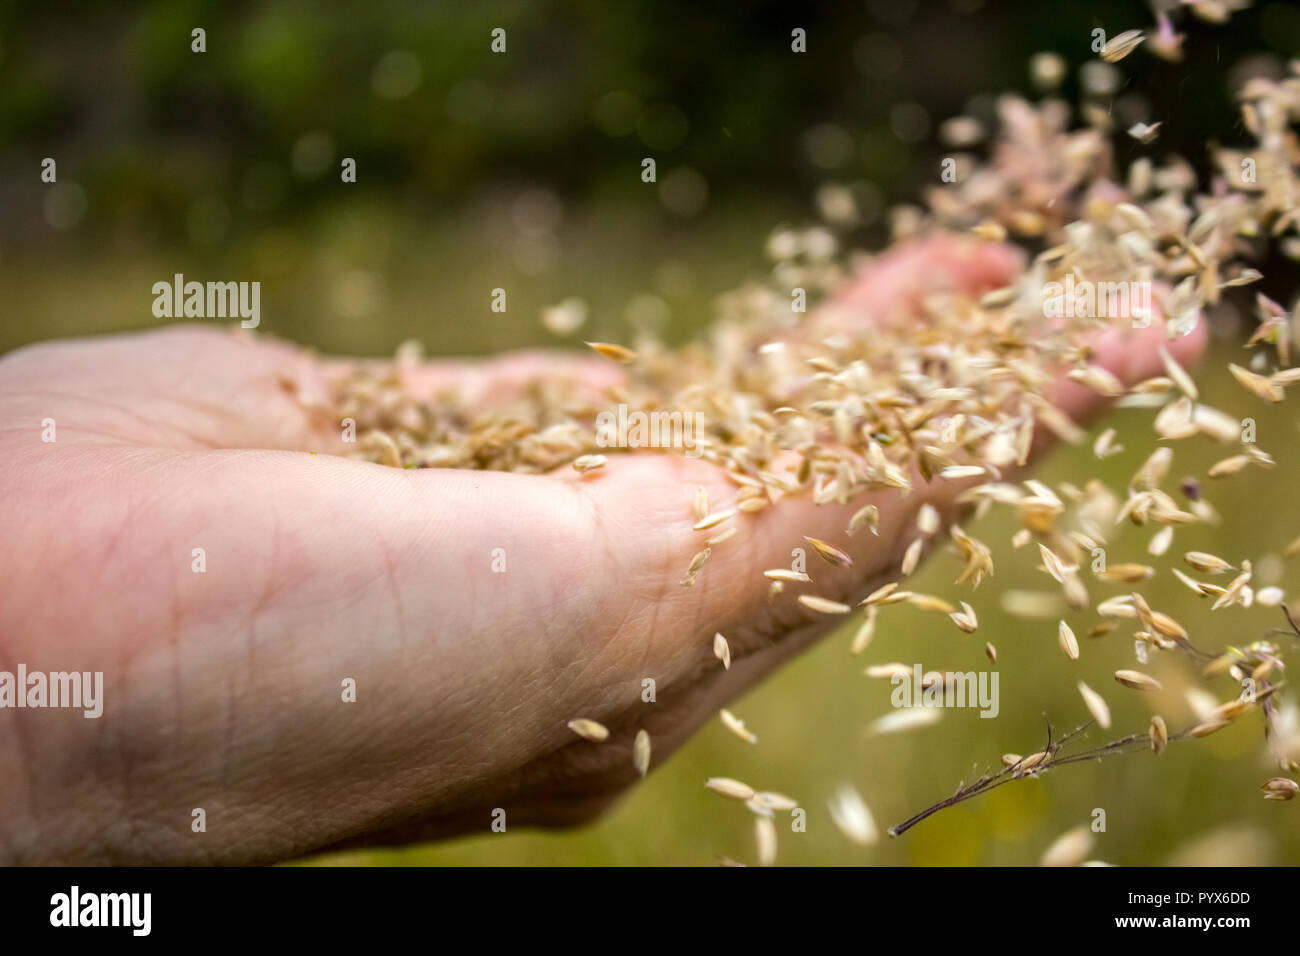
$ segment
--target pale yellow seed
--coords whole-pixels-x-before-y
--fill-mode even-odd
[[[651,758],[651,741],[649,733],[642,728],[637,733],[634,739],[633,752],[633,764],[639,775],[643,778],[647,775]]]
[[[843,567],[851,567],[853,563],[852,559],[848,554],[820,539],[804,536],[804,540],[810,543],[821,557],[832,565]]]
[[[572,462],[572,467],[577,471],[581,473],[586,473],[603,467],[607,462],[606,456],[598,454],[581,455]]]
[[[806,583],[811,582],[810,576],[805,573],[779,568],[767,570],[763,572],[764,576],[771,580],[788,582],[793,583]]]
[[[923,539],[918,538],[911,543],[905,552],[900,568],[901,575],[905,577],[913,573],[919,563],[921,557],[924,544]]]
[[[1184,561],[1199,572],[1215,575],[1221,574],[1234,569],[1233,565],[1218,556],[1204,552],[1190,551],[1184,555]]]
[[[1104,729],[1111,727],[1111,716],[1109,708],[1103,697],[1081,680],[1078,684],[1078,689],[1089,711],[1100,727]]]
[[[755,820],[755,832],[758,862],[760,866],[771,866],[775,863],[777,855],[777,831],[774,821],[768,816],[757,816]]]
[[[815,595],[800,595],[797,601],[812,610],[826,614],[847,614],[853,609],[848,605]]]
[[[755,795],[753,788],[735,779],[722,777],[713,777],[707,779],[705,783],[706,787],[724,796],[739,800],[743,802],[752,799]]]
[[[731,662],[731,655],[728,640],[720,633],[715,633],[713,641],[713,652],[716,658],[722,662],[725,669],[729,669]]]
[[[744,721],[739,719],[730,711],[722,708],[719,712],[720,718],[726,728],[735,735],[750,744],[758,744],[758,738],[746,728]]]
[[[1061,620],[1058,627],[1058,642],[1063,653],[1072,660],[1077,660],[1079,656],[1079,648],[1077,640],[1073,631],[1066,622]]]
[[[609,732],[607,728],[598,722],[587,718],[578,718],[568,722],[567,727],[579,736],[587,740],[598,743],[607,740],[609,736]]]
[[[737,509],[727,509],[722,511],[712,513],[702,518],[693,526],[693,530],[699,531],[708,529],[716,526],[734,517],[737,513]]]
[[[1147,691],[1158,691],[1163,688],[1159,681],[1141,672],[1134,670],[1123,669],[1115,672],[1114,677],[1116,681],[1122,685],[1133,689]]]
[[[1094,839],[1089,828],[1081,825],[1070,830],[1058,837],[1045,851],[1040,861],[1043,867],[1067,867],[1078,866],[1085,861],[1093,845]]]
[[[1125,58],[1146,39],[1145,34],[1140,30],[1128,30],[1114,36],[1104,45],[1100,55],[1101,59],[1107,62],[1117,62]]]
[[[1157,754],[1163,753],[1167,746],[1168,740],[1168,733],[1166,724],[1162,717],[1156,715],[1151,718],[1149,733],[1151,740],[1151,748]]]
[[[847,529],[847,534],[851,536],[864,527],[869,527],[872,533],[878,535],[879,517],[879,507],[873,504],[862,507],[851,517]]]

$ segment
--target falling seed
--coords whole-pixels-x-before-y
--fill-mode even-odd
[[[812,610],[826,614],[847,614],[853,609],[848,605],[815,595],[800,595],[797,601]]]
[[[744,722],[727,709],[720,709],[719,714],[720,718],[727,729],[740,738],[751,744],[758,744],[758,737],[748,730]]]
[[[1159,347],[1159,353],[1168,375],[1187,398],[1194,402],[1198,400],[1199,394],[1194,382],[1190,376],[1173,357],[1163,345]]]
[[[1057,582],[1064,584],[1067,578],[1075,569],[1065,563],[1051,550],[1044,545],[1040,543],[1040,553],[1046,570]]]
[[[932,536],[939,530],[941,523],[941,515],[935,507],[927,503],[922,506],[917,515],[917,526],[923,535]]]
[[[973,633],[978,627],[978,619],[972,606],[963,601],[961,605],[962,611],[954,611],[949,614],[950,618],[959,629],[966,633]]]
[[[868,727],[868,734],[885,735],[930,725],[938,721],[942,713],[938,708],[910,707],[895,710],[873,721]]]
[[[1184,554],[1184,561],[1199,572],[1214,575],[1221,574],[1234,569],[1233,565],[1215,555],[1204,552],[1191,551]]]
[[[792,583],[809,583],[812,579],[806,573],[793,571],[787,569],[780,568],[763,571],[764,576],[772,580],[781,581]]]
[[[637,358],[636,353],[630,349],[616,344],[593,342],[584,343],[603,356],[617,362],[625,364],[630,363]]]
[[[924,539],[918,538],[911,543],[906,550],[900,568],[900,574],[905,577],[913,573],[919,563],[921,557],[924,544]]]
[[[865,609],[864,619],[855,634],[850,646],[850,653],[854,655],[860,654],[869,644],[874,635],[878,611],[876,606],[870,606]]]
[[[722,662],[725,669],[729,669],[731,662],[731,655],[728,642],[724,636],[720,633],[715,633],[713,641],[713,652],[716,658]]]
[[[1079,865],[1086,859],[1092,848],[1094,837],[1087,826],[1079,826],[1068,831],[1056,839],[1045,851],[1040,861],[1043,867],[1070,867]]]
[[[1101,59],[1109,63],[1117,62],[1125,58],[1146,39],[1144,32],[1140,30],[1129,30],[1112,37],[1104,46],[1100,54]]]
[[[1081,680],[1077,686],[1087,708],[1100,727],[1107,730],[1111,725],[1111,716],[1109,708],[1102,696]]]
[[[1125,582],[1130,583],[1146,580],[1154,576],[1155,569],[1149,566],[1131,563],[1118,563],[1107,566],[1105,570],[1098,572],[1097,577],[1103,580],[1111,582]]]
[[[1159,129],[1162,124],[1159,122],[1152,124],[1148,124],[1141,122],[1137,122],[1130,126],[1126,132],[1132,138],[1144,144],[1150,144],[1157,138]]]
[[[1245,388],[1257,397],[1271,403],[1280,403],[1285,397],[1282,388],[1269,378],[1255,373],[1235,364],[1230,363],[1228,367],[1234,378]]]
[[[753,799],[772,810],[778,812],[790,812],[798,807],[798,801],[781,793],[764,791],[757,793]]]
[[[1148,546],[1148,553],[1154,556],[1162,556],[1166,554],[1172,543],[1174,531],[1173,526],[1166,526],[1156,533],[1152,538]]]
[[[1063,620],[1059,622],[1058,633],[1058,641],[1061,649],[1066,656],[1072,660],[1077,660],[1079,656],[1079,648],[1078,643],[1073,631],[1066,622]]]
[[[713,777],[706,780],[705,786],[710,789],[724,796],[739,800],[743,802],[752,799],[755,794],[753,788],[735,779],[722,777]]]
[[[878,840],[878,831],[873,815],[857,790],[848,785],[841,785],[829,802],[829,809],[833,821],[840,831],[852,842],[863,847],[874,845]]]
[[[851,536],[865,526],[869,527],[873,534],[878,534],[879,516],[879,507],[873,504],[862,507],[851,517],[847,529],[847,534]]]
[[[598,743],[607,740],[609,736],[609,732],[607,728],[596,721],[585,718],[578,718],[568,722],[567,727],[579,736],[587,740]]]
[[[1147,691],[1158,691],[1162,689],[1160,682],[1150,676],[1138,671],[1124,670],[1115,671],[1114,679],[1122,685],[1133,689]]]
[[[880,604],[892,595],[898,588],[898,582],[890,582],[873,591],[868,597],[861,602],[863,605],[870,606]]]
[[[1300,790],[1300,785],[1293,779],[1282,777],[1274,777],[1260,787],[1264,794],[1264,798],[1268,800],[1281,801],[1291,800]]]
[[[651,741],[649,733],[642,728],[635,736],[633,747],[633,764],[639,775],[643,778],[647,775],[651,758]]]
[[[1247,467],[1251,462],[1251,458],[1247,455],[1235,455],[1218,461],[1208,469],[1207,474],[1209,478],[1221,478],[1237,474]]]
[[[757,849],[757,856],[760,866],[771,866],[775,863],[777,854],[777,832],[775,824],[770,817],[760,816],[755,818],[755,833]]]
[[[1151,740],[1151,748],[1158,755],[1165,751],[1168,741],[1168,733],[1166,724],[1162,717],[1156,715],[1151,718],[1149,732]]]
[[[995,646],[991,642],[987,642],[985,646],[985,651],[986,655],[990,661],[995,664],[997,663],[997,651]]]
[[[830,564],[842,567],[851,567],[853,563],[852,558],[844,552],[825,542],[812,537],[804,536],[804,540],[808,541],[819,555]]]

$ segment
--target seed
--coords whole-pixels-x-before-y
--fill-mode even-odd
[[[920,594],[911,594],[908,600],[914,607],[946,614],[951,614],[955,612],[954,606],[948,602],[935,596]]]
[[[1281,402],[1285,397],[1282,388],[1267,377],[1252,372],[1235,364],[1230,363],[1228,367],[1230,372],[1239,383],[1258,398],[1271,403]]]
[[[607,462],[606,456],[598,454],[581,455],[572,462],[572,467],[580,473],[584,473],[598,469],[604,466]]]
[[[1198,391],[1192,378],[1172,356],[1164,346],[1160,346],[1159,353],[1169,377],[1190,401],[1196,403],[1199,397]]]
[[[1127,134],[1134,139],[1144,144],[1149,144],[1156,139],[1161,123],[1149,124],[1138,122],[1128,128]]]
[[[722,662],[725,669],[730,669],[731,655],[728,642],[724,636],[720,633],[715,633],[713,641],[713,652],[716,658]]]
[[[721,795],[742,801],[748,801],[754,797],[755,791],[749,786],[735,779],[722,777],[713,777],[706,780],[705,786]]]
[[[1043,769],[1050,762],[1051,754],[1047,751],[1040,751],[1022,758],[1014,776],[1020,777]]]
[[[866,609],[863,621],[855,634],[850,647],[850,653],[856,655],[861,653],[868,645],[874,635],[877,613],[877,609],[874,605]]]
[[[625,364],[633,362],[637,357],[636,353],[628,348],[615,344],[595,342],[586,342],[585,344],[603,356],[617,362]]]
[[[763,575],[772,580],[789,582],[790,583],[806,583],[811,582],[811,578],[807,574],[786,569],[778,569],[764,570]]]
[[[941,517],[937,509],[927,503],[919,510],[917,518],[917,526],[923,535],[931,536],[937,532],[941,524]]]
[[[995,242],[1003,242],[1006,238],[1006,229],[999,223],[992,220],[987,220],[971,229],[971,233],[978,238],[986,241]]]
[[[1093,845],[1093,838],[1088,826],[1079,826],[1068,831],[1057,838],[1045,851],[1040,861],[1043,867],[1067,867],[1079,865],[1086,859]]]
[[[875,720],[868,727],[868,734],[882,735],[894,733],[929,725],[938,721],[942,715],[938,708],[908,707],[898,709]]]
[[[974,610],[967,602],[961,602],[962,610],[953,612],[949,614],[950,618],[959,629],[966,633],[973,633],[978,627],[978,621]]]
[[[829,809],[833,822],[848,839],[860,846],[872,846],[878,841],[878,831],[873,815],[857,790],[848,785],[841,785],[829,802]]]
[[[865,526],[869,527],[872,533],[878,535],[879,515],[879,507],[873,504],[861,508],[851,517],[846,533],[851,536]]]
[[[751,744],[758,744],[758,737],[746,729],[744,722],[727,709],[720,709],[719,714],[720,718],[729,731]]]
[[[1236,455],[1221,460],[1210,467],[1207,472],[1208,477],[1213,478],[1227,477],[1239,473],[1251,463],[1251,458],[1246,455]]]
[[[694,586],[696,575],[710,557],[711,553],[711,548],[706,548],[694,556],[688,568],[686,578],[680,583],[685,586]]]
[[[797,601],[812,610],[826,614],[848,614],[852,609],[849,605],[822,597],[814,595],[800,595]]]
[[[739,531],[734,525],[721,532],[704,540],[707,546],[712,547],[729,539]]]
[[[1148,546],[1148,553],[1154,556],[1163,556],[1168,550],[1172,543],[1174,530],[1172,526],[1166,526],[1153,536]]]
[[[820,556],[830,564],[842,567],[851,567],[853,563],[852,558],[844,552],[825,542],[815,538],[805,536],[805,540],[809,542]]]
[[[1107,566],[1105,570],[1098,572],[1097,576],[1103,580],[1113,582],[1126,582],[1130,583],[1150,579],[1155,573],[1155,569],[1150,566],[1128,563],[1126,564],[1114,564]]]
[[[865,599],[861,603],[868,606],[879,604],[892,595],[898,589],[898,582],[891,582],[882,586],[874,591]]]
[[[901,575],[905,577],[913,573],[919,563],[921,557],[924,544],[924,539],[918,538],[911,543],[905,552],[900,568]]]
[[[728,509],[707,515],[699,520],[692,528],[697,531],[706,530],[716,526],[734,517],[737,513],[737,509]]]
[[[1274,607],[1281,605],[1285,599],[1285,592],[1280,587],[1272,586],[1258,590],[1255,594],[1255,602],[1263,606]]]
[[[1157,715],[1152,717],[1149,731],[1152,750],[1158,755],[1165,751],[1168,741],[1168,733],[1166,724],[1162,717]]]
[[[1078,688],[1087,708],[1100,727],[1105,728],[1111,727],[1111,717],[1109,708],[1102,696],[1091,688],[1086,683],[1079,681]]]
[[[1221,718],[1214,718],[1198,724],[1189,731],[1190,736],[1197,738],[1205,737],[1222,729],[1228,725],[1231,721]]]
[[[649,733],[642,728],[635,736],[633,747],[633,764],[642,779],[647,775],[651,758],[651,741]]]
[[[798,807],[798,802],[789,796],[774,792],[758,792],[753,799],[774,811],[781,812],[792,811]]]
[[[1116,681],[1125,686],[1136,690],[1153,691],[1161,690],[1162,686],[1159,681],[1141,672],[1133,670],[1118,670],[1114,675]]]
[[[606,740],[610,736],[607,728],[596,721],[585,718],[578,718],[568,722],[567,727],[579,736],[587,740],[598,743]]]
[[[1105,44],[1100,55],[1102,60],[1111,63],[1124,59],[1140,44],[1145,40],[1145,34],[1140,30],[1129,30],[1116,35]]]
[[[1066,656],[1072,660],[1077,660],[1079,656],[1079,647],[1073,631],[1066,622],[1063,620],[1059,622],[1058,633],[1058,639],[1061,649]]]
[[[1264,798],[1268,800],[1283,801],[1292,799],[1300,790],[1300,784],[1290,778],[1276,777],[1267,781],[1260,788],[1264,793]]]
[[[997,660],[997,651],[995,646],[990,642],[986,642],[985,649],[986,656],[992,663],[996,664]]]
[[[1069,566],[1064,562],[1051,550],[1044,545],[1040,543],[1039,547],[1045,570],[1059,583],[1064,583],[1066,579],[1077,567]]]
[[[1104,459],[1123,451],[1123,446],[1114,444],[1116,433],[1115,428],[1108,428],[1100,434],[1093,447],[1094,453],[1098,459]]]
[[[1105,396],[1115,397],[1124,393],[1125,389],[1123,383],[1109,371],[1099,366],[1087,366],[1082,368],[1074,369],[1067,374],[1069,378]]]
[[[693,512],[697,522],[704,519],[709,513],[709,497],[707,489],[703,486],[698,486],[693,503]]]
[[[1221,574],[1234,569],[1233,565],[1215,555],[1204,552],[1191,551],[1184,554],[1184,561],[1196,570],[1205,573],[1213,575]]]
[[[758,863],[762,866],[770,866],[775,863],[777,854],[777,831],[773,821],[770,817],[760,816],[755,819],[755,831]]]

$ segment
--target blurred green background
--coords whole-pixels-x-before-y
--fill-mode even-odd
[[[1091,31],[1150,26],[1149,8],[1132,2],[1044,5],[968,0],[711,4],[678,2],[422,3],[373,0],[362,9],[299,2],[0,4],[0,352],[42,339],[153,327],[151,284],[180,272],[193,279],[258,279],[262,284],[262,331],[335,352],[379,355],[414,337],[435,354],[481,354],[508,347],[576,344],[544,331],[538,311],[572,295],[590,306],[583,338],[626,340],[632,322],[653,321],[672,342],[688,339],[710,319],[717,294],[764,273],[763,240],[777,223],[813,224],[826,183],[850,189],[857,217],[836,229],[849,246],[879,247],[888,206],[913,199],[938,176],[938,123],[961,112],[988,118],[999,91],[1030,92],[1028,56],[1054,49],[1075,69],[1090,58]],[[847,655],[848,632],[832,638],[732,707],[761,738],[750,748],[715,722],[596,826],[561,834],[507,833],[403,850],[335,855],[316,862],[424,864],[701,864],[754,857],[750,814],[702,788],[706,776],[728,775],[795,796],[808,811],[808,833],[779,828],[783,863],[1033,863],[1056,834],[1108,811],[1093,856],[1113,863],[1300,863],[1299,803],[1264,803],[1256,788],[1269,776],[1258,722],[1248,721],[1205,740],[1016,782],[866,851],[849,844],[830,823],[825,803],[840,782],[860,789],[883,828],[944,797],[1010,752],[1039,748],[1046,714],[1060,731],[1085,718],[1074,684],[1082,678],[1110,699],[1119,733],[1144,730],[1152,701],[1116,686],[1109,673],[1134,661],[1124,630],[1086,643],[1076,664],[1055,651],[1055,619],[1026,622],[1002,614],[996,597],[1005,587],[1042,588],[1035,555],[1006,549],[1011,526],[993,519],[971,529],[1001,555],[995,579],[972,597],[982,628],[966,637],[941,618],[907,607],[886,609],[876,641],[860,659]],[[1152,147],[1117,138],[1118,159],[1179,151],[1204,173],[1207,145],[1242,137],[1229,95],[1235,63],[1278,74],[1300,49],[1300,10],[1274,1],[1237,15],[1223,28],[1188,21],[1187,62],[1172,66],[1140,51],[1122,64],[1129,80],[1114,102],[1119,119],[1165,122]],[[1300,529],[1291,501],[1296,421],[1215,380],[1205,399],[1259,421],[1259,442],[1282,466],[1210,489],[1224,523],[1179,533],[1172,554],[1195,548],[1257,561],[1257,582],[1287,585],[1294,574],[1279,552]],[[894,737],[866,737],[863,727],[889,709],[889,684],[862,676],[864,664],[897,660],[942,670],[983,669],[985,639],[999,646],[1001,719],[950,710],[937,725]],[[1224,611],[1192,638],[1206,648],[1248,640],[1280,622],[1275,611]],[[1121,410],[1109,418],[1131,450],[1101,467],[1118,489],[1149,449],[1146,414]],[[1216,318],[1214,363],[1239,355],[1248,295],[1239,296]],[[1169,691],[1155,701],[1173,729],[1192,720],[1180,691],[1184,662],[1159,659],[1154,666]],[[1147,592],[1155,605],[1189,621],[1197,599],[1170,577]],[[956,561],[941,555],[920,573],[915,589],[955,597]],[[1082,480],[1099,469],[1084,447],[1055,456],[1047,480]],[[1112,544],[1110,560],[1142,560],[1150,531],[1126,527]],[[1174,474],[1200,474],[1221,450],[1179,445]],[[1267,291],[1290,304],[1295,269],[1273,261]],[[57,159],[58,183],[40,182],[42,158]],[[658,183],[641,182],[641,159],[656,158]],[[357,160],[357,183],[339,181],[342,158]],[[507,313],[490,312],[492,288],[508,291]],[[793,28],[807,30],[807,53],[790,52]],[[489,51],[491,30],[506,29],[506,53]],[[206,30],[206,53],[191,52],[193,28]],[[1082,635],[1094,619],[1075,613],[1066,618]]]

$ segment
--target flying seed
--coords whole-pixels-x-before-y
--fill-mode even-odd
[[[849,605],[818,596],[805,594],[798,597],[797,601],[812,610],[826,614],[848,614],[852,609]]]
[[[763,571],[764,576],[772,580],[794,583],[809,583],[812,579],[806,573],[794,571],[782,568]]]
[[[750,744],[758,744],[758,737],[748,730],[744,722],[727,709],[721,709],[718,713],[725,727],[738,737]]]
[[[755,832],[758,862],[760,866],[771,866],[775,863],[777,854],[777,832],[775,824],[770,817],[760,816],[755,818]]]
[[[923,539],[919,538],[911,543],[905,552],[900,568],[901,575],[905,577],[913,573],[919,563],[921,557],[924,544]]]
[[[853,514],[847,528],[847,534],[851,536],[864,527],[869,527],[872,533],[878,535],[879,515],[879,508],[875,505],[866,505]]]
[[[721,633],[715,633],[713,641],[713,652],[716,658],[722,662],[725,669],[730,669],[731,657],[728,641]]]
[[[1089,711],[1100,727],[1104,729],[1111,727],[1111,716],[1109,708],[1102,696],[1092,689],[1085,682],[1079,681],[1078,689]]]
[[[1079,656],[1079,648],[1078,643],[1073,631],[1066,622],[1063,620],[1059,622],[1058,633],[1058,642],[1063,653],[1072,660],[1077,660]]]
[[[852,786],[844,785],[839,787],[829,803],[829,809],[833,822],[848,839],[860,846],[871,846],[878,841],[878,831],[873,815],[859,793]]]
[[[567,727],[579,736],[589,741],[599,743],[609,738],[609,731],[605,726],[593,720],[585,718],[578,718],[568,722]]]
[[[633,764],[639,775],[643,778],[647,775],[651,758],[651,741],[649,733],[642,728],[637,733],[634,739],[633,750]]]
[[[1292,799],[1300,790],[1300,785],[1293,779],[1282,777],[1274,777],[1261,786],[1265,800],[1284,801]]]
[[[1094,839],[1087,826],[1079,826],[1068,831],[1057,838],[1045,851],[1040,861],[1043,867],[1070,867],[1080,865],[1087,857],[1093,845]]]
[[[1140,30],[1128,30],[1113,36],[1104,46],[1100,54],[1101,59],[1109,63],[1117,62],[1125,58],[1146,39],[1145,34]]]
[[[722,777],[713,777],[707,779],[705,783],[706,787],[724,796],[739,800],[743,802],[752,799],[755,795],[753,788],[735,779]]]
[[[593,342],[585,342],[586,345],[601,355],[614,361],[624,364],[630,363],[638,357],[633,350],[616,344]]]
[[[1163,688],[1159,681],[1141,672],[1133,670],[1119,670],[1114,673],[1115,680],[1124,686],[1137,690],[1150,691],[1158,691]]]
[[[810,543],[819,555],[830,564],[842,567],[851,567],[853,563],[852,558],[844,552],[825,542],[813,537],[804,536],[804,540]]]

